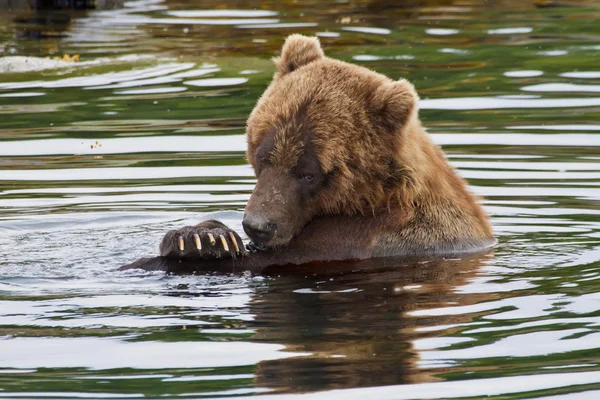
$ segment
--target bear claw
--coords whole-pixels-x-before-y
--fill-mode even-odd
[[[219,235],[220,240],[222,244],[223,248],[226,252],[229,252],[229,247],[225,238],[223,235]]]
[[[195,226],[186,226],[180,229],[170,231],[166,234],[161,242],[160,249],[160,255],[165,257],[177,259],[200,259],[223,258],[229,257],[234,258],[245,255],[246,251],[243,247],[243,243],[237,233],[218,221],[211,220],[205,221]]]
[[[229,236],[234,246],[237,255],[238,254],[240,253],[240,249],[238,245],[237,240],[234,235],[233,232],[229,232]]]
[[[193,237],[196,246],[199,251],[202,249],[202,246],[200,238],[198,234],[196,233],[194,233]]]
[[[216,243],[216,241],[212,233],[208,233],[208,236],[211,244],[213,247]]]
[[[247,252],[248,251],[251,253],[257,253],[265,251],[265,249],[263,245],[260,245],[253,242],[251,242],[246,245]]]

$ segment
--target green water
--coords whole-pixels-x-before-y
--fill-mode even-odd
[[[31,12],[0,9],[0,71],[17,65],[9,56],[52,57],[80,55],[78,62],[37,71],[0,73],[0,398],[210,398],[259,395],[274,399],[384,399],[491,398],[597,399],[600,391],[600,3],[592,1],[413,1],[394,6],[383,1],[311,2],[141,1],[83,11]],[[241,232],[241,214],[255,181],[245,158],[244,121],[273,74],[271,59],[292,32],[320,36],[326,54],[413,82],[421,95],[420,118],[490,213],[499,242],[492,255],[416,263],[381,260],[322,268],[286,268],[275,276],[219,275],[180,277],[138,272],[116,273],[115,267],[153,253],[166,230],[214,217]]]

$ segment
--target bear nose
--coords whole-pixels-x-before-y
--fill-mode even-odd
[[[246,214],[243,219],[242,224],[244,230],[249,237],[256,243],[266,243],[272,239],[276,231],[277,225],[269,222],[265,217],[258,215],[250,214]]]

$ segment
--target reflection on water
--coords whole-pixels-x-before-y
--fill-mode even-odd
[[[0,319],[0,397],[81,398],[267,396],[271,397],[412,399],[461,398],[597,398],[599,382],[600,176],[600,31],[598,2],[471,1],[431,0],[395,4],[385,1],[319,2],[229,1],[225,3],[151,0],[101,3],[87,10],[8,10],[0,0],[0,109]],[[414,82],[421,95],[421,117],[435,141],[444,147],[452,164],[466,177],[492,217],[499,244],[493,253],[448,260],[391,259],[272,270],[265,276],[218,275],[180,277],[134,271],[115,273],[116,266],[153,253],[165,230],[215,217],[241,232],[241,214],[255,181],[245,158],[245,119],[273,73],[272,61],[287,34],[294,32],[319,35],[327,54]],[[60,26],[38,16],[64,14],[67,22]],[[77,62],[63,54],[80,56]]]
[[[285,290],[263,291],[251,307],[261,328],[256,331],[256,339],[287,343],[288,348],[308,351],[311,355],[285,360],[266,361],[259,364],[257,380],[263,386],[285,390],[310,391],[324,389],[387,385],[416,382],[426,379],[432,373],[419,368],[421,345],[414,344],[439,339],[436,334],[418,332],[419,319],[411,317],[411,311],[424,307],[443,306],[449,303],[469,304],[473,300],[455,292],[454,288],[472,278],[477,269],[491,259],[491,253],[456,260],[372,260],[350,265],[338,265],[315,271],[314,267],[292,268],[290,272],[277,269],[278,282]],[[459,325],[471,317],[443,315],[429,318],[428,325]],[[445,338],[438,343],[449,345],[455,340]]]

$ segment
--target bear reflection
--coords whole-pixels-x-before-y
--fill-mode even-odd
[[[455,288],[468,282],[476,273],[479,266],[489,259],[490,253],[451,260],[411,261],[392,259],[377,259],[353,263],[283,268],[279,267],[264,273],[277,275],[262,292],[258,292],[252,303],[250,312],[256,316],[251,326],[257,331],[253,340],[284,344],[288,351],[310,353],[310,356],[260,362],[256,372],[256,386],[291,392],[413,383],[435,380],[433,370],[423,371],[416,366],[420,356],[412,347],[411,341],[420,338],[441,336],[449,331],[421,331],[417,328],[460,323],[470,321],[470,315],[451,315],[420,318],[409,316],[409,311],[435,308],[458,304],[471,304],[482,300],[481,295],[457,294]]]

